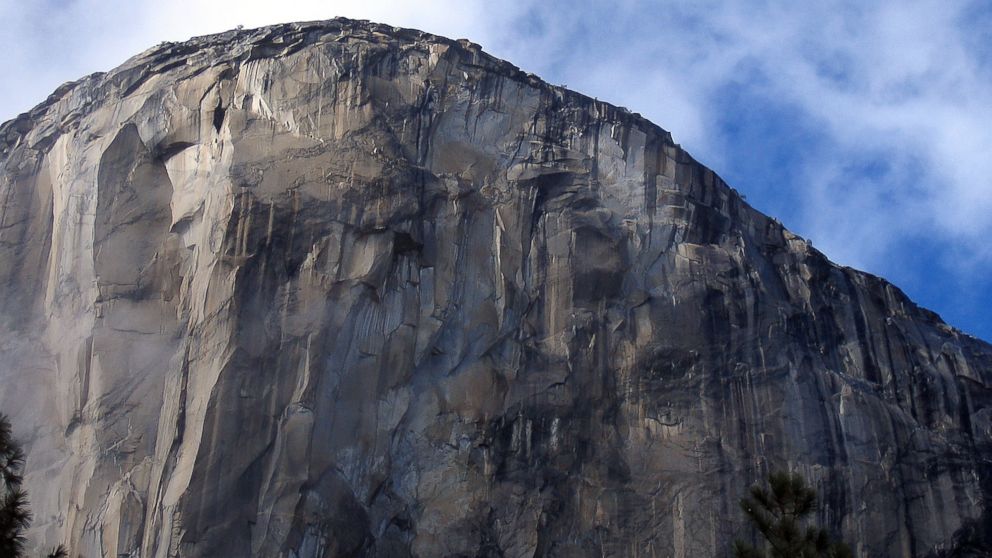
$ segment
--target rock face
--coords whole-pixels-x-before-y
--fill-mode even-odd
[[[880,278],[834,265],[804,241],[747,205],[736,192],[674,144],[669,134],[633,113],[542,82],[468,43],[364,22],[336,20],[221,34],[153,48],[113,71],[64,86],[37,108],[0,128],[0,409],[11,416],[29,453],[27,484],[36,518],[31,536],[39,546],[64,541],[79,555],[127,557],[274,556],[726,556],[733,538],[748,534],[736,500],[771,470],[792,469],[808,477],[823,497],[819,520],[856,544],[858,556],[924,556],[948,547],[955,532],[992,509],[992,346],[951,329]]]

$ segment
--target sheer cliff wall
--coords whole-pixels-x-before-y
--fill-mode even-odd
[[[336,20],[233,32],[152,48],[117,69],[64,86],[37,108],[0,128],[0,409],[12,417],[29,452],[27,486],[36,518],[31,535],[41,545],[63,541],[83,556],[721,556],[745,530],[736,500],[771,470],[791,469],[808,477],[823,497],[819,521],[856,543],[859,556],[921,556],[948,546],[954,532],[992,507],[992,347],[951,328],[880,278],[834,265],[805,241],[747,205],[738,194],[676,145],[668,133],[633,113],[544,82],[484,53],[475,44],[363,22]]]

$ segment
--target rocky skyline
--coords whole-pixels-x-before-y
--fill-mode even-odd
[[[563,5],[529,0],[482,1],[314,0],[274,3],[262,0],[218,0],[206,6],[192,0],[165,3],[146,0],[42,0],[38,2],[0,2],[9,48],[0,62],[0,122],[30,108],[64,82],[97,71],[108,71],[133,54],[156,44],[236,28],[346,16],[421,29],[452,38],[467,38],[543,79],[634,110],[671,130],[677,141],[746,196],[751,204],[811,241],[837,262],[885,277],[954,326],[983,339],[992,339],[992,254],[986,240],[992,233],[992,189],[990,164],[992,105],[991,41],[992,5],[978,0],[935,1],[835,0],[819,3],[634,0],[611,3],[580,0]]]

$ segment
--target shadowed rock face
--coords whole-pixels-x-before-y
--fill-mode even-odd
[[[956,530],[992,507],[992,347],[954,330],[881,279],[833,264],[808,244],[747,205],[736,192],[674,144],[669,134],[633,113],[542,82],[468,43],[361,22],[339,20],[235,32],[155,47],[114,70],[63,87],[39,107],[0,128],[0,408],[12,416],[29,451],[27,485],[37,517],[32,534],[39,545],[63,540],[84,556],[722,556],[745,530],[736,500],[770,470],[793,469],[809,478],[823,497],[820,521],[856,543],[859,556],[922,556],[947,547]]]

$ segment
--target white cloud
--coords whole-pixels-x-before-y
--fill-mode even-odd
[[[867,210],[896,220],[903,212],[929,221],[897,219],[905,224],[933,226],[939,234],[958,236],[969,242],[980,242],[992,229],[992,159],[986,155],[992,148],[992,136],[986,123],[992,120],[992,88],[988,82],[977,78],[973,60],[961,41],[960,12],[953,3],[920,1],[894,4],[859,3],[855,23],[832,17],[832,12],[780,15],[775,32],[766,33],[759,24],[772,16],[766,11],[730,12],[723,23],[727,33],[738,38],[735,50],[760,60],[770,78],[768,94],[795,103],[828,128],[840,156],[833,166],[823,163],[821,180],[828,180],[844,164],[843,154],[874,151],[891,156],[897,165],[910,160],[922,161],[924,174],[914,179],[895,173],[895,177],[862,187],[880,189],[893,186],[887,180],[905,181],[905,187],[917,186],[911,195],[893,197],[882,205],[865,198],[863,211],[848,206],[843,209],[855,219]],[[848,77],[838,81],[824,76],[818,60],[802,54],[802,49],[823,52],[838,51]],[[823,215],[822,200],[812,198],[808,213]],[[814,233],[829,238],[845,232],[818,230]],[[901,234],[904,227],[894,226],[878,234]],[[932,207],[928,215],[918,215],[921,202]]]

